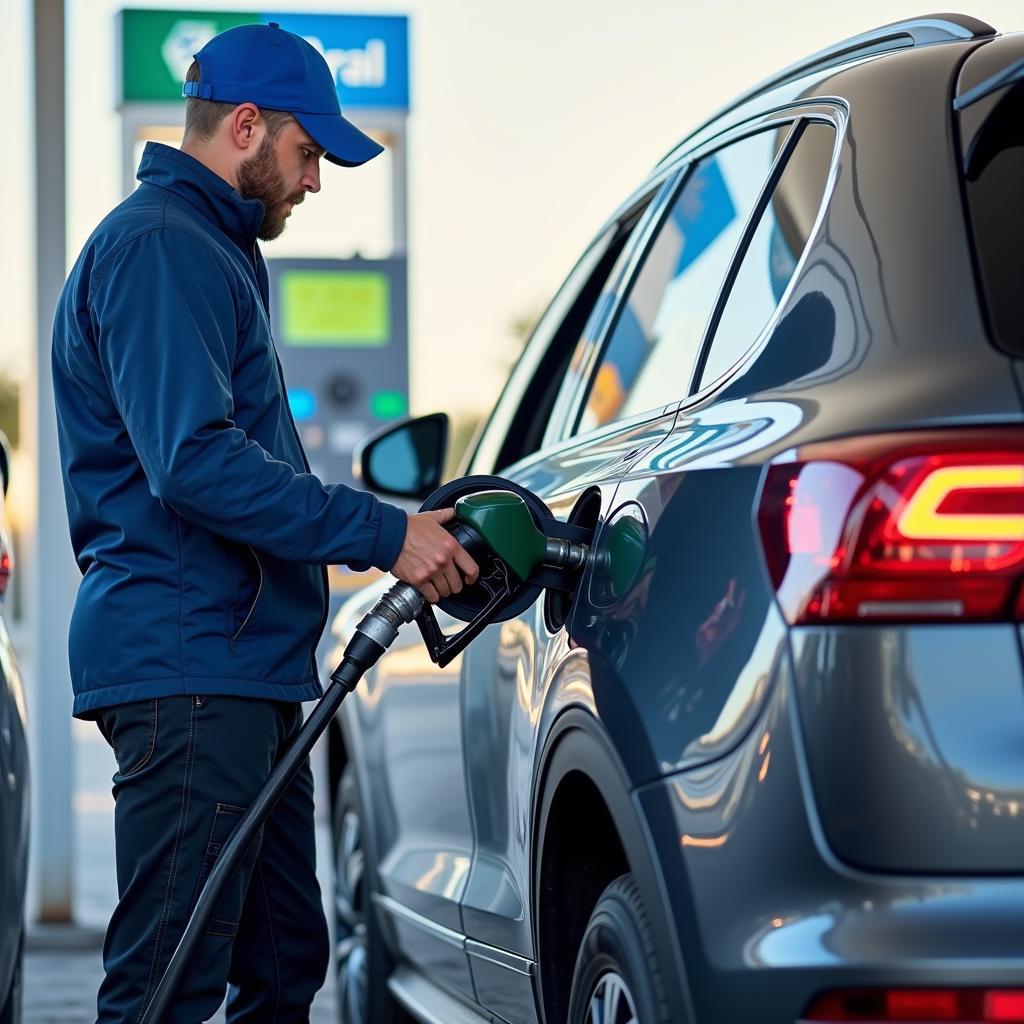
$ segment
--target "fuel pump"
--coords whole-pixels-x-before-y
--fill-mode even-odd
[[[591,531],[555,520],[543,502],[528,490],[499,477],[466,477],[434,492],[421,510],[455,506],[455,516],[447,528],[478,564],[480,572],[477,582],[439,603],[443,611],[468,624],[452,636],[443,635],[431,606],[415,587],[402,582],[395,583],[357,625],[324,694],[230,836],[203,887],[181,939],[140,1024],[158,1024],[172,1004],[179,982],[209,925],[218,897],[244,852],[347,695],[397,638],[400,627],[415,620],[432,660],[442,668],[453,660],[487,625],[513,617],[529,607],[544,589],[572,590],[593,556]]]

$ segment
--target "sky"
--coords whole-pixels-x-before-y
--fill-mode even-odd
[[[519,346],[512,324],[541,310],[601,223],[679,139],[739,92],[791,62],[850,35],[922,12],[920,3],[735,0],[515,0],[380,0],[343,5],[337,0],[273,0],[273,10],[408,15],[410,19],[412,109],[408,124],[411,389],[412,411],[482,412],[491,406]],[[124,5],[113,0],[67,0],[68,174],[68,265],[96,223],[122,197],[119,122],[115,101],[115,14]],[[6,73],[22,87],[8,93],[8,146],[0,170],[7,241],[0,249],[4,312],[0,318],[0,372],[25,374],[35,341],[32,269],[33,175],[30,0],[0,0],[8,33],[21,45],[5,48]],[[264,250],[269,255],[328,254],[352,232],[354,211],[382,204],[389,168],[382,162],[352,171],[324,166],[322,192],[297,209],[284,236]],[[1003,30],[1024,29],[1024,7],[1019,0],[982,0],[969,12]],[[212,10],[256,10],[252,2],[159,3],[136,0],[127,6]],[[371,223],[363,232],[369,252],[384,229]]]

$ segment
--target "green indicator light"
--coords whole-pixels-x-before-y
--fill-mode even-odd
[[[375,418],[386,420],[403,417],[407,411],[406,397],[399,391],[378,391],[373,393],[370,399],[370,409]]]
[[[280,290],[282,343],[294,347],[382,347],[390,342],[390,281],[386,274],[372,271],[339,271],[294,270],[281,274]]]

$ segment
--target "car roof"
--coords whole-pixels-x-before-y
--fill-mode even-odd
[[[905,49],[940,43],[959,42],[989,38],[998,34],[994,27],[976,18],[957,14],[936,14],[891,23],[838,42],[786,67],[740,94],[693,129],[655,166],[653,174],[676,160],[680,152],[688,148],[694,138],[735,110],[787,83],[867,57],[898,52]]]
[[[630,216],[670,174],[696,145],[724,132],[757,113],[750,107],[761,97],[767,99],[774,90],[803,78],[826,77],[827,73],[842,66],[854,65],[870,58],[876,59],[918,47],[955,42],[984,41],[1001,35],[996,28],[976,18],[957,14],[936,14],[891,23],[845,39],[815,53],[783,69],[746,90],[689,131],[644,177],[603,223],[600,234]],[[804,100],[814,99],[809,94]]]

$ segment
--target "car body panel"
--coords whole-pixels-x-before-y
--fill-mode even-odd
[[[607,603],[599,598],[600,580],[589,588],[587,600],[578,602],[572,628],[574,642],[590,651],[597,708],[623,758],[634,787],[684,766],[717,757],[735,743],[764,699],[764,669],[785,633],[761,566],[752,525],[752,511],[761,476],[759,468],[727,466],[730,434],[741,445],[750,423],[709,425],[690,419],[676,425],[667,441],[632,467],[616,493],[613,516],[634,506],[645,523],[648,539],[643,571],[633,587],[620,599]],[[720,468],[690,469],[691,465],[714,458],[707,445],[726,465]]]
[[[826,986],[886,985],[1018,985],[1024,963],[1019,924],[1024,888],[1021,878],[987,879],[868,874],[847,867],[833,857],[820,827],[803,764],[793,699],[791,662],[788,654],[776,663],[769,699],[759,720],[743,742],[724,759],[670,776],[642,789],[638,796],[669,879],[671,903],[683,942],[683,954],[703,1024],[720,1024],[741,1019],[752,1004],[763,1008],[758,1018],[768,1024],[790,1024],[804,1012],[809,994]]]
[[[532,878],[531,796],[538,754],[552,721],[566,706],[592,707],[589,692],[572,667],[577,654],[570,646],[565,628],[551,632],[545,622],[545,599],[540,599],[521,616],[489,627],[463,655],[464,733],[473,739],[466,747],[466,777],[474,823],[474,857],[463,905],[465,932],[475,939],[529,957],[533,951],[533,923],[529,912]],[[606,434],[602,441],[572,447],[508,472],[509,478],[535,491],[561,521],[569,519],[582,494],[594,492],[597,518],[602,518],[628,460],[656,443],[672,420],[672,416]]]
[[[793,632],[797,695],[812,784],[830,847],[846,862],[873,871],[982,874],[995,872],[1024,874],[1024,685],[1018,629],[1008,623],[940,626],[799,628]]]

